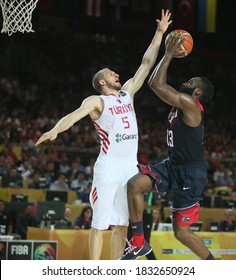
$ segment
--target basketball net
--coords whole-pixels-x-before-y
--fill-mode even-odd
[[[34,32],[31,21],[32,17],[32,13],[35,8],[37,4],[38,0],[0,0],[0,4],[2,9],[3,23],[1,33],[7,33],[10,37],[13,33],[20,32]]]

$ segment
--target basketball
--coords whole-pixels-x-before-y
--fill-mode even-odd
[[[175,33],[173,32],[182,34],[181,35],[181,38],[184,38],[184,40],[182,44],[181,44],[179,49],[181,52],[173,56],[176,58],[181,58],[185,57],[189,54],[190,54],[193,48],[194,43],[193,40],[192,35],[191,37],[190,33],[185,30],[180,29],[176,29],[168,34],[165,40],[165,44],[166,46],[169,38],[171,38],[169,37]]]

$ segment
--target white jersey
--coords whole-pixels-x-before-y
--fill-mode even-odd
[[[100,155],[106,155],[115,158],[137,158],[138,144],[138,132],[136,116],[134,109],[133,102],[131,98],[130,94],[124,91],[119,91],[119,99],[113,95],[105,96],[101,95],[100,97],[103,102],[103,110],[101,116],[96,120],[94,120],[94,124],[97,130],[100,140]]]

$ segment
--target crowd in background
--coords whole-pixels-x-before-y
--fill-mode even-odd
[[[9,173],[12,167],[17,167],[18,171],[25,168],[24,165],[30,165],[34,173],[44,172],[48,163],[53,161],[56,166],[56,172],[65,172],[65,168],[61,170],[63,164],[68,164],[70,169],[73,160],[83,152],[92,152],[91,158],[95,158],[99,148],[99,141],[97,133],[88,116],[83,119],[69,130],[59,135],[55,142],[35,149],[34,144],[41,134],[51,128],[64,115],[80,106],[82,100],[87,96],[95,93],[92,88],[91,81],[93,74],[102,67],[109,67],[119,73],[121,81],[126,79],[134,73],[134,69],[141,59],[140,52],[129,52],[137,42],[121,39],[100,34],[89,36],[85,34],[78,34],[74,36],[67,34],[66,38],[54,35],[45,47],[44,37],[50,37],[50,33],[43,33],[39,36],[25,39],[32,43],[23,45],[24,37],[18,40],[23,44],[14,49],[9,42],[9,48],[4,50],[1,59],[2,63],[7,59],[6,52],[12,52],[9,56],[15,59],[7,61],[8,65],[2,68],[0,78],[0,95],[1,99],[0,112],[0,144],[2,148],[0,160],[0,174]],[[209,75],[215,85],[215,95],[213,101],[206,106],[204,150],[205,156],[209,166],[209,183],[215,185],[228,183],[231,187],[235,187],[236,173],[235,157],[236,153],[236,143],[235,130],[236,120],[233,107],[233,84],[235,84],[235,74],[234,67],[229,58],[228,65],[225,58],[218,59],[214,57],[199,59],[198,55],[193,54],[184,59],[174,61],[169,73],[169,79],[172,86],[179,87],[184,82],[195,75]],[[167,154],[165,123],[169,108],[152,93],[145,84],[135,100],[136,112],[139,125],[139,157],[142,162],[154,162],[159,160]],[[12,145],[19,145],[23,147],[21,158],[16,158],[12,151]],[[72,157],[66,159],[65,147],[74,148],[74,153]],[[218,179],[215,173],[220,170],[222,177],[231,177]],[[82,164],[89,165],[89,158]],[[36,67],[28,66],[34,62]],[[16,74],[10,75],[9,71]],[[139,44],[141,50],[143,44]],[[90,44],[93,48],[87,48]],[[6,73],[2,72],[5,67]],[[18,65],[16,69],[14,63]]]

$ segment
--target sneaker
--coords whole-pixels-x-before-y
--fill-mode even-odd
[[[125,254],[118,260],[135,260],[150,253],[152,250],[152,249],[146,241],[144,241],[144,245],[140,247],[134,246],[128,241],[127,240],[128,246],[125,250]]]

